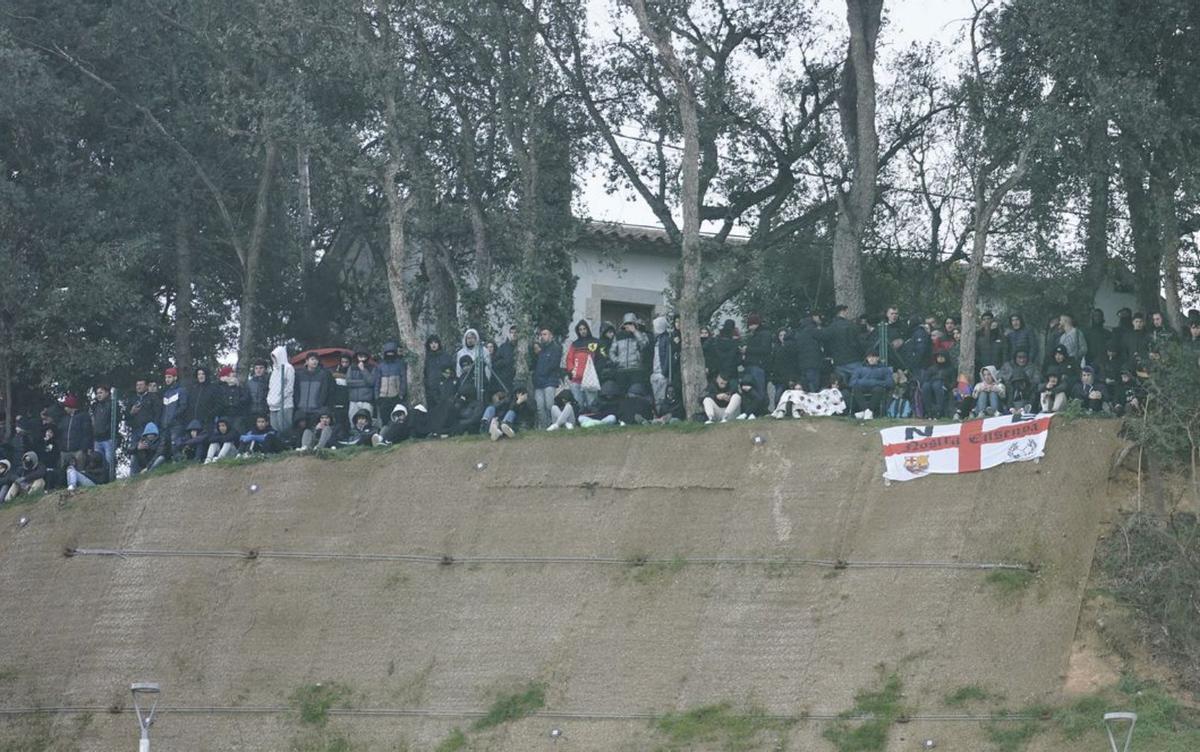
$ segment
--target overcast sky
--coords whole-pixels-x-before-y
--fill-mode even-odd
[[[886,56],[889,48],[904,48],[914,42],[936,41],[948,46],[953,44],[961,37],[963,30],[962,20],[968,17],[971,11],[971,0],[885,0],[886,25],[880,40],[881,54]],[[653,214],[640,199],[633,199],[624,191],[609,195],[606,191],[602,172],[598,170],[581,180],[579,197],[584,214],[594,219],[648,225],[659,225]],[[845,13],[843,0],[817,0],[823,12],[845,31]],[[607,0],[592,0],[592,13],[605,13],[610,4]]]

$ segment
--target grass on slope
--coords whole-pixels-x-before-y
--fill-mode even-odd
[[[658,717],[652,723],[655,730],[665,736],[667,740],[660,750],[683,750],[692,749],[699,745],[717,745],[726,752],[745,752],[759,748],[763,735],[777,733],[794,724],[796,720],[773,717],[758,709],[743,711],[735,710],[730,703],[718,703]]]
[[[884,677],[882,686],[876,690],[864,690],[856,694],[854,707],[840,714],[839,720],[827,727],[823,733],[824,737],[834,744],[839,752],[881,752],[886,748],[890,726],[905,714],[901,704],[903,684],[898,674],[892,673]]]
[[[477,720],[472,727],[476,731],[483,730],[523,718],[545,707],[545,685],[538,683],[530,683],[520,692],[501,695],[492,705],[485,716]]]

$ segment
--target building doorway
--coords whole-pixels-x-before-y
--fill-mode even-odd
[[[601,321],[611,322],[615,327],[620,328],[622,320],[626,313],[632,312],[645,322],[648,330],[654,314],[654,306],[649,305],[602,299],[600,308],[601,316]],[[592,322],[595,329],[594,335],[598,336],[600,332],[600,322]]]

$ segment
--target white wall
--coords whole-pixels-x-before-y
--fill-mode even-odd
[[[601,300],[618,300],[657,307],[655,313],[664,312],[667,304],[666,290],[670,287],[669,276],[676,268],[677,260],[668,256],[633,252],[624,253],[619,260],[611,261],[603,258],[593,249],[576,249],[572,270],[578,279],[574,293],[572,322],[584,317],[593,322],[593,328],[598,327]]]

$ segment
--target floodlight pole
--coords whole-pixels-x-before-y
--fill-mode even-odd
[[[1130,752],[1133,733],[1137,719],[1137,714],[1132,712],[1110,712],[1104,714],[1103,718],[1112,752]],[[1118,738],[1114,733],[1114,727],[1119,727],[1121,722],[1128,722],[1128,728],[1125,735],[1123,747],[1118,747]]]
[[[130,688],[133,699],[140,732],[139,752],[150,752],[149,730],[154,721],[154,715],[161,691],[159,683],[145,682],[132,683]],[[140,702],[141,696],[153,696],[153,702],[147,712],[143,712]]]

